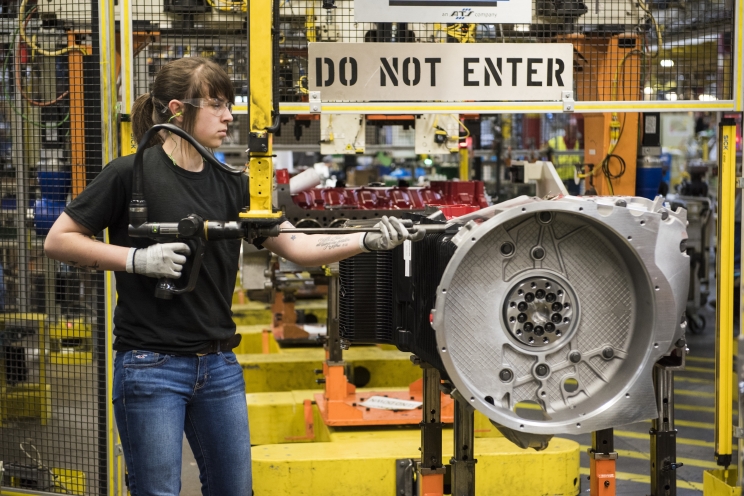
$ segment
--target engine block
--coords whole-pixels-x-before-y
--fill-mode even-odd
[[[686,212],[680,208],[676,213],[664,207],[660,199],[655,202],[641,198],[564,198],[554,201],[530,200],[503,210],[482,223],[468,222],[452,240],[458,247],[439,282],[433,319],[437,345],[445,370],[460,394],[492,421],[516,432],[547,435],[593,431],[657,417],[651,369],[661,357],[684,352],[685,306],[689,276],[689,259],[686,253]],[[534,414],[524,415],[519,408],[531,404]],[[534,416],[535,404],[542,411],[539,419]]]

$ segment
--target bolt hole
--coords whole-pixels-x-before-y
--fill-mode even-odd
[[[490,396],[486,396],[484,399],[486,402],[492,405],[495,405],[494,399]]]
[[[571,393],[577,391],[579,388],[579,381],[574,378],[567,378],[563,383],[563,388],[566,392]]]

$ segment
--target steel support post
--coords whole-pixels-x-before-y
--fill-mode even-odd
[[[475,496],[475,467],[476,461],[474,451],[474,410],[467,401],[458,394],[455,394],[454,429],[454,457],[450,460],[451,470],[451,491],[453,496]]]
[[[617,457],[617,452],[614,451],[614,437],[613,428],[596,431],[592,433],[592,446],[588,451],[590,462],[590,496],[614,496],[616,493],[616,486],[615,469]]]
[[[327,337],[327,357],[329,364],[335,362],[342,362],[343,358],[339,329],[339,282],[338,263],[331,266],[327,271],[328,278]]]
[[[421,459],[417,466],[418,476],[418,495],[423,496],[439,496],[443,494],[444,476],[446,469],[442,464],[442,446],[441,397],[440,388],[441,378],[439,370],[421,361],[420,365],[423,370],[423,412],[421,426]]]
[[[650,456],[651,496],[676,496],[676,469],[682,465],[676,461],[676,430],[674,426],[673,371],[656,364],[653,377],[658,411],[658,418],[653,420],[650,432]]]

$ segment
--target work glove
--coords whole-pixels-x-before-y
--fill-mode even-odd
[[[175,279],[180,278],[182,267],[191,251],[187,244],[179,242],[169,243],[155,244],[145,248],[130,248],[126,265],[126,272],[144,275],[149,277],[160,278],[164,277]]]
[[[364,252],[383,250],[390,250],[401,244],[410,237],[408,230],[398,219],[394,217],[389,218],[384,215],[379,222],[374,227],[379,229],[379,232],[368,232],[360,238],[360,247]]]

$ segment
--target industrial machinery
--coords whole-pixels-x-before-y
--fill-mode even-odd
[[[444,223],[444,230],[391,252],[365,254],[340,262],[340,336],[347,343],[389,343],[414,354],[424,367],[424,392],[442,379],[453,396],[461,419],[473,408],[487,416],[507,438],[524,448],[544,449],[553,435],[590,431],[606,442],[594,445],[597,461],[613,460],[612,427],[658,417],[651,432],[656,472],[653,479],[672,478],[675,465],[673,422],[669,422],[671,371],[684,365],[684,340],[689,258],[686,251],[686,211],[668,209],[660,198],[655,201],[635,197],[589,198],[561,197],[551,200],[523,197]],[[461,426],[455,430],[455,444],[472,445],[472,436]],[[592,460],[592,483],[598,483],[607,467]],[[439,411],[439,405],[424,396],[424,411]],[[441,425],[440,416],[430,422]]]
[[[418,214],[439,210],[452,217],[475,211],[489,205],[490,199],[485,195],[483,182],[477,181],[463,181],[457,182],[435,181],[425,187],[392,187],[366,186],[355,188],[315,188],[296,191],[291,188],[289,176],[286,170],[279,170],[277,174],[277,206],[297,228],[340,227],[351,221],[377,218],[382,215],[400,217],[411,213]],[[265,292],[271,293],[273,320],[272,331],[275,339],[281,343],[303,344],[318,343],[326,336],[325,324],[321,328],[311,323],[300,322],[295,312],[295,297],[319,283],[323,286],[322,293],[326,294],[327,277],[320,267],[311,268],[301,267],[282,259],[272,264],[270,252],[254,250],[250,245],[244,244],[241,273],[242,287],[261,298],[260,293]]]

